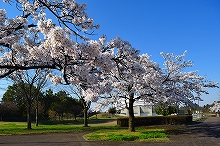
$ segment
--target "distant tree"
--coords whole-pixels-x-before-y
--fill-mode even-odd
[[[50,108],[51,110],[56,112],[57,115],[58,113],[59,120],[63,120],[64,113],[65,114],[72,114],[74,115],[74,119],[75,119],[77,118],[75,117],[81,113],[83,108],[81,103],[82,102],[77,99],[72,98],[69,94],[66,93],[68,92],[66,92],[62,90],[56,93],[55,94],[53,98],[53,101]],[[51,95],[51,90],[49,92]]]
[[[68,104],[70,104],[69,108],[69,112],[74,115],[74,119],[76,120],[77,115],[81,114],[82,110],[83,112],[83,107],[81,103],[78,99],[73,99],[69,100],[72,101]]]
[[[6,102],[10,101],[14,103],[18,106],[20,112],[20,116],[27,116],[27,128],[30,129],[31,129],[31,126],[29,124],[31,116],[31,111],[33,111],[33,109],[32,105],[34,101],[33,98],[27,100],[28,94],[26,92],[30,93],[31,95],[31,97],[39,96],[39,90],[34,86],[32,86],[30,90],[29,86],[30,88],[29,84],[25,83],[20,83],[16,84],[11,85],[13,86],[8,86],[8,88],[4,94],[2,99],[5,103]],[[32,92],[27,92],[30,91]]]
[[[43,112],[42,117],[43,119],[48,120],[49,116],[49,111],[51,108],[52,103],[55,102],[56,98],[55,100],[55,96],[52,90],[53,89],[48,89],[50,90],[46,90],[43,95],[41,99],[40,97],[40,101],[43,108]]]
[[[112,115],[116,114],[117,111],[115,107],[111,107],[108,109],[108,113],[112,114]]]
[[[30,70],[16,74],[13,74],[9,76],[15,83],[19,83],[21,87],[20,89],[23,94],[23,95],[25,98],[27,110],[27,129],[32,129],[31,126],[32,119],[31,118],[31,109],[33,105],[34,101],[36,104],[35,108],[36,126],[38,126],[38,102],[39,96],[42,96],[42,90],[45,86],[47,81],[46,77],[47,73],[46,70],[36,69],[34,70]]]
[[[18,107],[14,102],[10,101],[4,101],[6,102],[2,102],[0,105],[0,110],[1,122],[3,119],[3,117],[17,117],[18,111]]]
[[[211,104],[208,104],[204,105],[202,110],[204,114],[205,113],[210,113],[210,107],[214,106],[214,104],[209,105]]]
[[[91,104],[91,101],[89,100],[85,100],[85,96],[83,95],[83,91],[82,87],[79,86],[81,85],[69,85],[67,91],[72,94],[76,95],[76,96],[82,107],[83,114],[84,118],[84,127],[88,127],[88,116],[89,112],[88,112],[90,108]],[[94,94],[92,93],[89,95],[91,96]],[[85,84],[84,87],[85,89]],[[87,82],[89,82],[88,80]]]
[[[54,94],[56,95],[54,97],[55,99],[51,106],[51,109],[56,112],[57,115],[58,113],[59,120],[62,120],[63,118],[63,114],[65,113],[67,106],[67,102],[68,94],[64,91],[60,91]]]
[[[2,101],[4,102],[2,103],[10,102],[14,103],[18,107],[18,111],[19,111],[17,116],[20,117],[26,116],[27,112],[25,112],[26,110],[25,101],[24,97],[19,89],[20,89],[19,84],[14,84],[10,86],[9,85],[6,91],[3,95]]]
[[[42,92],[41,91],[44,86],[45,86],[46,82],[46,72],[43,71],[39,69],[35,70],[31,70],[23,72],[21,72],[17,74],[12,74],[9,76],[7,77],[13,80],[14,84],[17,84],[17,86],[13,86],[16,88],[15,91],[11,91],[9,92],[14,93],[14,99],[22,101],[25,106],[26,106],[27,116],[27,129],[32,129],[31,126],[31,121],[32,123],[31,116],[31,111],[34,101],[36,104],[36,126],[38,126],[38,100],[39,96],[42,96]]]
[[[155,109],[154,109],[156,113],[156,114],[165,116],[173,114],[177,112],[177,109],[173,106],[167,105],[164,103],[158,103],[160,104],[156,105]]]
[[[101,113],[99,112],[101,111],[95,111],[91,109],[89,109],[88,112],[88,118],[94,116],[95,114],[97,120],[97,114]]]

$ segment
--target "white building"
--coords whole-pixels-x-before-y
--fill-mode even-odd
[[[134,116],[156,116],[158,115],[154,112],[153,107],[154,106],[152,106],[137,105],[133,107],[134,111]],[[120,113],[121,114],[116,114],[119,116],[129,116],[129,111],[125,108],[126,109],[122,109]]]

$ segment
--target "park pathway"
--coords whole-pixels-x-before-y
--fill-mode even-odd
[[[186,146],[220,146],[220,118],[218,117],[211,117],[202,122],[186,126],[182,126],[178,131],[172,133],[171,131],[170,135],[170,139],[171,141],[170,145]]]
[[[147,146],[202,146],[220,146],[220,118],[216,117],[211,117],[202,122],[186,126],[175,126],[171,125],[171,128],[177,128],[178,130],[169,132],[170,142],[161,142],[157,143],[149,142],[120,142],[98,141],[87,141],[83,139],[83,135],[87,133],[85,132],[63,133],[38,134],[32,135],[24,135],[4,136],[0,136],[0,146]]]

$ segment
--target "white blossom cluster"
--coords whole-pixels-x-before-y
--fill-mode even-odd
[[[216,112],[220,112],[220,103],[215,101],[213,106],[211,108],[210,106],[210,111],[214,112],[218,113]]]
[[[187,104],[192,105],[192,101],[198,100],[197,99],[197,97],[200,97],[202,93],[208,94],[208,91],[205,90],[206,87],[217,87],[217,83],[205,80],[205,76],[199,76],[196,71],[183,72],[186,67],[191,67],[192,65],[192,61],[185,61],[184,58],[185,54],[186,56],[186,52],[182,55],[178,56],[171,54],[167,54],[161,53],[165,60],[164,66],[166,67],[162,70],[164,71],[162,75],[163,79],[162,83],[163,83],[164,94],[169,102],[178,102],[180,101]]]

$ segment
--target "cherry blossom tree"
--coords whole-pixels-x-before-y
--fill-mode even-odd
[[[68,1],[67,0],[47,1],[38,0],[34,1],[22,0],[16,0],[15,2],[21,12],[21,15],[11,19],[6,17],[6,10],[0,10],[1,23],[0,24],[0,45],[1,49],[0,78],[1,78],[11,75],[16,75],[24,70],[44,68],[50,69],[51,73],[47,76],[55,85],[60,84],[72,84],[82,89],[83,100],[86,102],[96,101],[99,92],[106,93],[109,86],[102,88],[103,86],[99,86],[101,81],[103,85],[107,85],[109,83],[104,83],[105,79],[104,74],[110,71],[112,66],[112,57],[113,49],[104,46],[106,39],[104,35],[98,40],[90,40],[84,36],[84,34],[88,35],[93,33],[88,33],[88,29],[98,28],[99,26],[93,24],[93,19],[89,18],[87,14],[84,10],[86,5],[81,5],[72,0]],[[47,19],[46,12],[50,12],[58,21],[58,26],[54,23],[52,19]],[[79,42],[73,40],[74,36],[83,40]],[[12,2],[6,0],[5,2]]]
[[[141,102],[145,104],[152,104],[167,103],[167,105],[173,105],[183,103],[193,107],[196,104],[192,103],[200,97],[203,93],[208,94],[207,88],[213,88],[218,87],[218,83],[206,80],[205,76],[199,76],[196,71],[185,71],[187,68],[193,66],[192,61],[185,61],[184,59],[186,52],[182,55],[178,55],[161,53],[165,60],[164,64],[165,68],[160,68],[158,64],[150,60],[150,56],[146,54],[139,55],[138,50],[134,49],[129,43],[119,39],[113,41],[119,45],[115,46],[118,50],[113,52],[116,52],[113,59],[115,62],[115,68],[112,69],[111,73],[112,91],[109,96],[107,95],[103,95],[103,100],[99,101],[99,103],[96,108],[99,109],[104,105],[108,105],[110,103],[114,103],[118,107],[125,107],[129,112],[129,131],[134,131],[134,114],[133,107],[134,103]]]
[[[111,90],[106,93],[101,91],[101,100],[99,100],[95,110],[99,109],[106,105],[113,103],[118,107],[126,108],[129,112],[129,131],[135,131],[134,126],[134,113],[133,109],[134,103],[141,100],[145,103],[149,103],[155,100],[159,100],[156,95],[157,91],[162,89],[161,84],[158,80],[161,76],[160,69],[158,65],[154,62],[150,60],[150,56],[146,54],[140,55],[138,50],[132,47],[131,43],[121,40],[119,37],[110,41],[106,48],[113,48],[114,52],[112,60],[113,60],[113,67],[109,74],[105,74],[106,76],[107,84],[103,87],[107,87],[109,88],[104,90]],[[99,86],[102,87],[104,86]]]
[[[98,29],[99,25],[94,25],[92,17],[90,19],[85,11],[85,4],[81,5],[72,0],[64,0],[50,1],[38,0],[34,1],[22,0],[16,0],[14,1],[21,12],[21,15],[11,19],[6,17],[6,10],[0,10],[0,44],[1,52],[0,61],[1,59],[0,68],[0,78],[2,78],[10,75],[15,76],[24,70],[46,68],[52,71],[47,77],[56,85],[59,84],[72,84],[77,86],[82,89],[82,93],[85,98],[85,103],[91,101],[95,101],[98,93],[95,85],[101,80],[103,80],[100,74],[109,71],[111,56],[111,50],[105,48],[104,45],[106,39],[104,35],[98,40],[90,40],[84,36],[87,35],[91,35],[94,28]],[[58,19],[58,25],[51,19],[47,19],[46,12],[50,12],[57,21]],[[83,39],[80,41],[73,41],[73,37]],[[6,0],[5,2],[12,2]]]
[[[202,76],[198,75],[198,71],[184,71],[189,68],[193,66],[193,62],[189,60],[187,62],[184,58],[186,55],[186,51],[181,55],[175,55],[171,53],[166,54],[162,52],[161,54],[165,60],[164,65],[162,77],[163,91],[161,96],[164,96],[165,102],[172,103],[184,103],[190,106],[194,106],[193,102],[196,100],[201,100],[201,98],[200,98],[202,94],[209,94],[209,92],[205,89],[210,88],[218,88],[218,83],[211,81],[207,80],[205,76]]]

